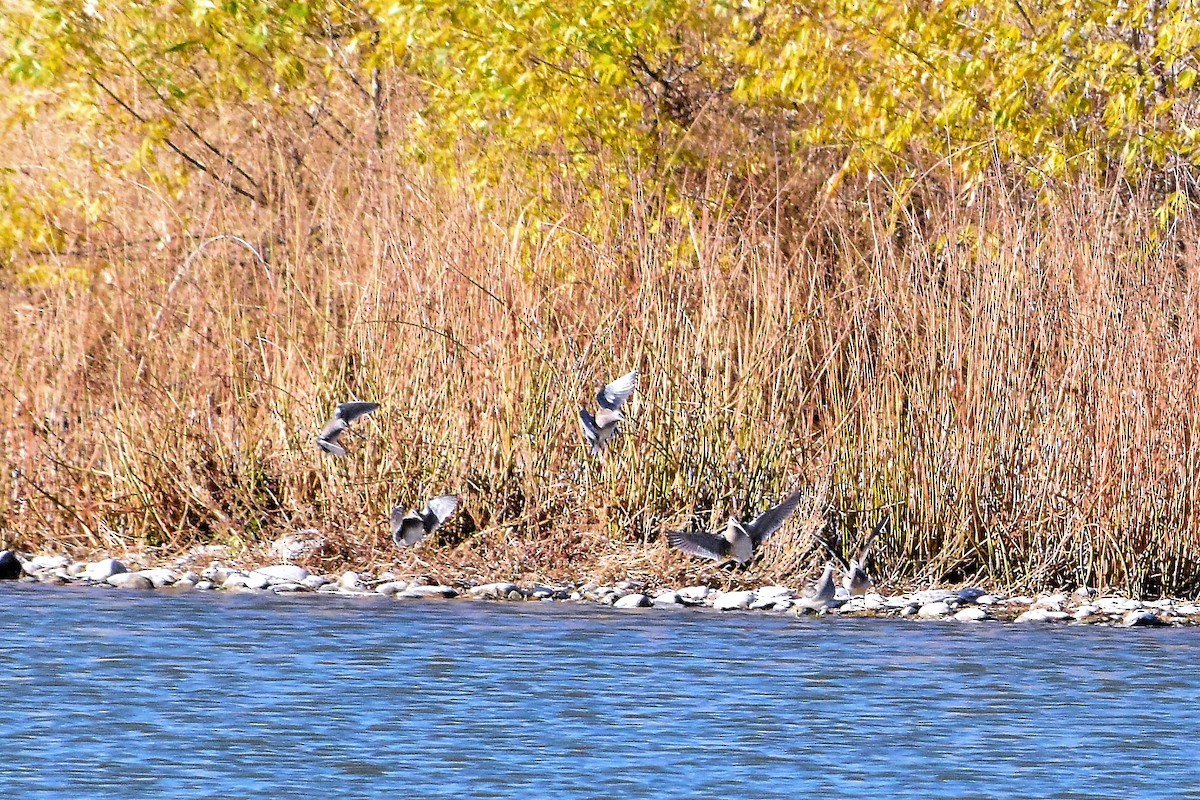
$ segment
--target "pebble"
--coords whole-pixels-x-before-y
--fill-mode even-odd
[[[1075,620],[1079,621],[1100,613],[1099,608],[1093,605],[1085,604],[1076,609],[1072,616]]]
[[[861,598],[863,602],[863,609],[869,611],[881,610],[885,607],[885,599],[877,593],[868,593]]]
[[[1026,622],[1048,622],[1059,621],[1065,619],[1069,616],[1066,612],[1050,610],[1040,608],[1036,609],[1031,609],[1018,616],[1014,621],[1019,623]]]
[[[699,602],[705,600],[712,591],[706,586],[691,586],[678,590],[678,593],[682,599],[686,601]]]
[[[185,579],[180,579],[171,585],[172,589],[184,591],[191,590],[197,586],[198,582]]]
[[[962,622],[978,622],[986,620],[990,618],[990,614],[983,608],[976,605],[965,608],[957,612],[953,615],[953,619]]]
[[[138,573],[143,575],[151,580],[155,588],[160,588],[171,585],[177,582],[178,576],[171,570],[164,568],[153,568],[142,570]]]
[[[195,588],[200,591],[206,591],[215,589],[215,584],[211,581],[207,580],[201,580],[200,582],[196,583]]]
[[[140,573],[123,572],[110,575],[105,582],[116,587],[121,588],[147,590],[155,588],[151,579]]]
[[[992,594],[988,593],[976,597],[974,601],[977,605],[984,606],[990,606],[999,602],[999,598]]]
[[[387,581],[375,587],[376,593],[389,596],[394,595],[408,588],[407,582],[403,581]]]
[[[331,579],[325,576],[319,575],[310,575],[301,581],[301,583],[311,589],[317,590],[323,586],[332,583]]]
[[[346,571],[341,576],[338,581],[339,586],[346,589],[358,589],[362,588],[362,582],[359,573],[352,571]]]
[[[951,613],[951,609],[948,603],[944,601],[936,601],[921,605],[918,611],[918,616],[922,618],[941,618],[947,616]]]
[[[1034,600],[1033,598],[1026,596],[1018,596],[1010,598],[1005,602],[1010,605],[1023,605],[1028,606],[1033,604]]]
[[[905,596],[897,596],[895,597],[888,597],[883,599],[883,607],[890,609],[902,609],[916,604],[915,601]]]
[[[1061,611],[1064,604],[1067,600],[1066,594],[1054,594],[1047,596],[1039,597],[1033,604],[1033,608],[1043,608],[1054,611]]]
[[[319,585],[316,590],[318,593],[329,594],[334,594],[339,592],[341,588],[337,582],[329,581]]]
[[[914,616],[918,613],[919,607],[916,605],[908,605],[901,609],[900,614],[903,617],[909,617]]]
[[[23,570],[22,565],[16,554],[9,550],[5,549],[0,552],[0,580],[15,580],[21,577]]]
[[[933,589],[916,592],[909,597],[909,601],[922,606],[938,602],[943,602],[956,601],[959,599],[957,593],[953,591],[941,589]]]
[[[524,594],[518,589],[514,589],[507,594],[507,600],[512,601],[520,601],[525,599]]]
[[[288,582],[284,583],[279,583],[271,585],[271,589],[275,594],[292,593],[299,593],[310,592],[313,590],[300,583]]]
[[[748,608],[755,599],[755,593],[751,591],[732,591],[730,592],[725,592],[717,596],[713,603],[713,608],[718,611],[744,609]]]
[[[614,604],[614,608],[625,609],[649,607],[652,604],[650,598],[644,594],[638,593],[631,593],[619,598]]]
[[[124,564],[114,558],[108,558],[88,565],[83,572],[83,577],[88,580],[96,582],[104,582],[113,575],[127,572],[128,571]]]

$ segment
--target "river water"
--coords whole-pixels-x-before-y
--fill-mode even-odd
[[[709,611],[620,610],[560,603],[411,602],[308,596],[173,594],[8,584],[0,586],[0,670],[9,710],[0,716],[3,796],[17,798],[166,797],[371,798],[377,797],[556,798],[774,798],[814,792],[838,797],[984,798],[1200,797],[1200,631],[786,617]]]

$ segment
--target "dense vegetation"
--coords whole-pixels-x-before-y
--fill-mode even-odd
[[[330,542],[322,557],[366,563],[391,560],[386,510],[434,491],[462,491],[467,511],[425,555],[402,555],[406,567],[472,574],[647,574],[680,578],[697,567],[661,546],[662,530],[762,508],[795,483],[811,484],[834,510],[828,544],[846,551],[860,527],[890,507],[896,525],[878,551],[878,568],[890,581],[980,579],[1033,586],[1103,583],[1141,593],[1197,591],[1197,272],[1195,198],[1200,28],[1186,3],[1010,2],[992,8],[969,2],[651,3],[573,1],[49,3],[5,0],[0,19],[4,152],[0,156],[1,467],[13,479],[0,501],[0,538],[30,547],[175,549],[215,541],[253,555],[282,532],[316,526]],[[645,372],[627,431],[602,462],[587,455],[574,414],[598,386],[637,365]],[[792,526],[745,577],[793,581],[824,557],[813,520]],[[385,409],[350,434],[346,459],[322,457],[312,438],[336,401],[352,397],[380,400]]]

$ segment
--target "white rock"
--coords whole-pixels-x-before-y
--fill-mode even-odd
[[[270,578],[266,575],[260,572],[254,571],[246,575],[244,583],[245,587],[254,590],[261,590],[267,588],[270,584]]]
[[[245,575],[236,572],[228,574],[221,584],[221,588],[226,590],[231,589],[244,588],[247,584],[247,579]]]
[[[83,573],[83,577],[89,580],[97,582],[104,582],[113,575],[128,572],[127,568],[121,562],[114,558],[108,558],[88,565]]]
[[[255,570],[251,575],[262,575],[268,579],[268,583],[272,585],[285,582],[296,583],[302,582],[310,575],[307,569],[291,564],[277,564]]]
[[[65,568],[71,563],[70,559],[65,556],[39,555],[30,559],[30,565],[34,570],[47,569],[54,569]]]
[[[957,593],[957,597],[964,602],[977,602],[977,599],[987,594],[985,590],[975,587],[962,588]]]
[[[679,590],[678,594],[685,600],[696,602],[701,601],[708,597],[711,591],[707,586],[690,586]]]
[[[1059,621],[1070,617],[1066,612],[1038,608],[1028,610],[1017,617],[1014,622],[1050,622]]]
[[[786,611],[792,609],[796,604],[793,600],[786,598],[781,598],[774,603],[773,610],[778,611]]]
[[[921,605],[918,612],[918,616],[924,618],[940,618],[949,615],[951,611],[949,604],[944,601],[936,601]]]
[[[105,580],[108,584],[121,588],[141,589],[144,590],[153,589],[154,585],[148,577],[139,573],[124,572],[111,575]]]
[[[411,586],[395,595],[398,598],[412,599],[413,598],[428,598],[437,597],[450,598],[454,597],[459,593],[453,587],[437,585],[432,586]]]
[[[1161,625],[1162,621],[1152,612],[1147,610],[1130,610],[1122,619],[1122,624],[1124,627],[1143,626],[1152,626]]]
[[[1007,599],[1006,603],[1010,605],[1019,605],[1028,606],[1035,602],[1033,598],[1026,596],[1018,596]]]
[[[473,596],[494,599],[505,599],[512,591],[519,591],[518,586],[510,582],[494,582],[473,587],[468,590],[468,594]]]
[[[403,581],[387,581],[375,587],[376,593],[389,596],[394,595],[408,588],[407,582]]]
[[[918,613],[919,607],[915,605],[908,605],[900,610],[900,615],[903,617],[909,617],[914,616]]]
[[[681,597],[679,593],[671,590],[658,592],[652,599],[653,606],[660,606],[681,605]]]
[[[196,590],[205,591],[212,590],[215,588],[215,584],[211,581],[207,580],[202,580],[197,582],[195,586]]]
[[[866,610],[866,602],[865,598],[861,596],[856,596],[846,601],[841,607],[841,611],[845,613],[852,613]]]
[[[1081,620],[1099,613],[1099,608],[1090,604],[1083,604],[1071,615],[1076,620]]]
[[[727,610],[744,609],[748,608],[755,598],[755,593],[751,591],[732,591],[723,593],[717,596],[713,603],[713,608],[717,610]]]
[[[362,587],[361,579],[358,573],[354,571],[347,571],[343,573],[338,582],[342,588],[351,589],[358,589]]]
[[[178,578],[179,581],[188,581],[194,584],[200,583],[201,577],[193,571],[188,571]]]
[[[886,607],[885,599],[880,595],[876,593],[868,593],[861,598],[863,602],[863,609],[870,611],[879,610]]]
[[[650,598],[643,594],[637,593],[631,593],[619,598],[614,604],[614,608],[627,609],[647,607],[651,605]]]
[[[933,589],[916,592],[910,598],[910,602],[923,606],[933,603],[955,601],[959,599],[957,593],[953,591],[942,589]]]
[[[300,582],[311,589],[319,589],[323,586],[332,583],[331,579],[325,576],[319,575],[311,575],[311,574]]]
[[[1094,604],[1106,613],[1122,613],[1127,611],[1138,610],[1144,607],[1140,601],[1117,597],[1106,597],[1096,600]]]
[[[1055,611],[1061,611],[1068,598],[1065,594],[1060,593],[1051,595],[1040,597],[1033,603],[1033,608],[1042,608]]]
[[[314,591],[300,583],[288,582],[271,584],[271,591],[277,594],[290,593],[299,593],[309,592]]]
[[[1185,616],[1191,616],[1200,615],[1200,605],[1190,603],[1181,605],[1176,608],[1176,613]]]
[[[772,599],[776,600],[783,599],[793,599],[797,596],[793,589],[783,586],[773,585],[760,588],[755,592],[756,596],[759,600],[768,600]]]
[[[180,579],[171,585],[172,589],[181,591],[192,590],[198,585],[198,581],[193,581],[185,579]]]
[[[890,609],[903,609],[910,606],[919,605],[916,601],[904,595],[882,598],[883,607]]]
[[[153,568],[151,569],[142,570],[138,573],[151,580],[155,588],[172,585],[179,579],[174,572],[165,568]]]
[[[999,602],[999,599],[994,595],[989,593],[981,595],[975,598],[974,602],[978,605],[983,606],[988,606],[993,605]]]
[[[978,606],[972,606],[963,609],[954,614],[953,618],[958,621],[965,622],[979,622],[988,619],[990,615],[985,609]]]

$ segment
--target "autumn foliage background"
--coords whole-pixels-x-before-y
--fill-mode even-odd
[[[448,578],[630,576],[682,581],[711,577],[706,568],[665,550],[663,531],[759,511],[796,484],[812,487],[820,508],[779,535],[752,569],[719,580],[800,582],[831,549],[843,555],[885,510],[894,518],[873,564],[886,583],[976,580],[1022,587],[1101,585],[1140,594],[1199,592],[1197,516],[1197,78],[1200,25],[1189,3],[1159,2],[625,2],[287,2],[52,3],[0,0],[0,337],[1,540],[26,549],[174,553],[205,542],[253,560],[280,534],[316,527],[328,542],[313,560],[431,571]],[[602,461],[588,456],[574,416],[601,384],[637,365],[644,375],[625,433]],[[391,506],[445,491],[462,492],[466,511],[420,553],[395,553],[385,523]],[[312,438],[336,403],[349,397],[380,400],[384,409],[348,434],[346,459],[324,458]]]

